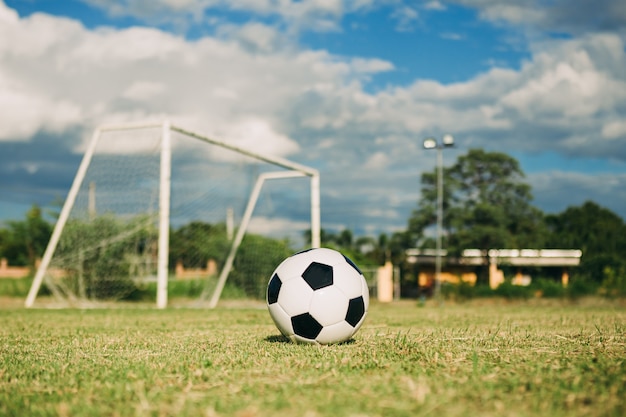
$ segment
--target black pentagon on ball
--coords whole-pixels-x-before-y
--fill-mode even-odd
[[[308,313],[305,313],[292,317],[291,320],[294,332],[297,335],[307,339],[315,339],[320,333],[323,327],[319,322]]]
[[[359,297],[349,300],[349,304],[345,320],[352,326],[355,327],[363,317],[365,313],[365,306],[363,297],[359,295]]]
[[[331,285],[333,284],[333,270],[332,266],[316,262],[312,262],[302,274],[302,277],[314,291]]]
[[[282,286],[282,282],[277,274],[274,274],[270,280],[267,290],[267,304],[273,304],[277,302],[281,286]]]

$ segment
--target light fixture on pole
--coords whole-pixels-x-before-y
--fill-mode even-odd
[[[442,259],[441,260],[442,244],[442,233],[443,211],[443,160],[442,149],[454,146],[454,139],[452,135],[448,134],[443,136],[441,144],[433,137],[426,138],[423,142],[424,149],[437,149],[437,216],[436,239],[435,282],[434,295],[435,299],[440,300]]]

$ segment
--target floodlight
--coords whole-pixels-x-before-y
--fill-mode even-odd
[[[442,140],[445,147],[450,147],[454,146],[454,138],[451,134],[447,134],[443,136]]]
[[[426,138],[423,143],[423,147],[426,149],[433,149],[437,147],[437,141],[433,138]]]

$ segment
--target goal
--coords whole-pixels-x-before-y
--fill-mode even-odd
[[[168,289],[174,283],[190,281],[198,291],[192,296],[209,307],[215,307],[227,285],[238,296],[262,298],[270,274],[280,261],[295,251],[320,245],[320,196],[318,171],[280,157],[265,155],[173,125],[168,121],[163,122],[99,127],[94,132],[63,206],[25,302],[25,307],[32,307],[40,294],[46,293],[46,301],[65,306],[86,306],[144,297],[153,287],[158,309],[168,306]]]

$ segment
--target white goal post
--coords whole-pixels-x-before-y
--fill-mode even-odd
[[[158,214],[149,213],[158,223],[158,234],[156,270],[156,308],[165,308],[168,303],[170,224],[172,161],[172,153],[171,136],[173,132],[191,139],[201,141],[263,163],[284,169],[283,171],[264,172],[259,174],[251,193],[244,213],[219,276],[216,287],[210,300],[209,307],[215,307],[219,299],[233,264],[237,250],[243,239],[263,185],[268,180],[287,178],[306,177],[310,178],[310,247],[320,247],[320,176],[317,170],[291,161],[281,157],[261,154],[176,126],[166,120],[159,123],[144,123],[101,126],[95,129],[54,227],[52,235],[40,262],[25,302],[25,307],[32,307],[43,283],[50,279],[49,269],[80,190],[84,187],[85,177],[103,132],[121,132],[145,129],[160,129],[160,137],[158,141]],[[115,241],[116,237],[100,239],[97,245],[103,246]],[[53,285],[47,285],[54,296],[61,291]],[[75,297],[71,291],[64,295],[73,302]],[[79,291],[85,291],[78,282]],[[90,209],[92,203],[90,194]]]

